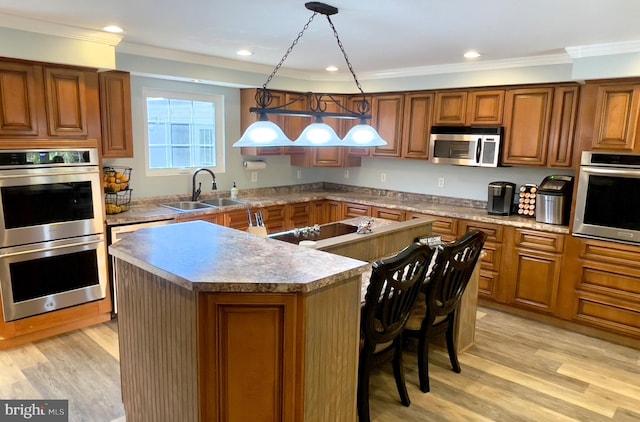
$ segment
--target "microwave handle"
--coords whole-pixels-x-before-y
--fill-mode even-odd
[[[481,154],[482,146],[482,138],[478,138],[478,141],[476,147],[476,154],[475,161],[476,163],[480,163]]]

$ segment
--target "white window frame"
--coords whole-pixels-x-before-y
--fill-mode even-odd
[[[150,169],[147,100],[148,97],[158,97],[191,101],[197,101],[210,102],[215,104],[215,134],[216,166],[209,166],[207,168],[217,173],[222,173],[226,172],[225,134],[224,125],[224,96],[219,94],[207,94],[151,88],[145,86],[142,91],[143,97],[143,106],[145,146],[145,175],[150,176],[164,176],[171,175],[192,174],[193,170],[200,167],[189,167],[165,169]]]

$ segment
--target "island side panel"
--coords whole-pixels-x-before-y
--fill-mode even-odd
[[[150,421],[198,421],[196,302],[194,293],[116,258],[119,311],[118,320],[122,392],[127,422]]]
[[[305,299],[305,307],[306,333],[304,355],[304,371],[305,421],[324,422],[351,422],[356,420],[357,406],[357,378],[359,347],[360,305],[360,292],[361,276],[359,275],[340,284],[308,294]]]
[[[302,381],[301,360],[303,329],[300,313],[302,294],[262,293],[218,293],[204,292],[199,294],[198,313],[201,421],[252,421],[295,422],[302,421]]]

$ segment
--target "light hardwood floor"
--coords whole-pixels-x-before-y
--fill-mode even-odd
[[[623,422],[640,421],[640,351],[482,307],[478,313],[475,347],[459,356],[463,373],[456,374],[450,370],[446,351],[434,347],[430,361],[431,393],[423,394],[418,389],[414,345],[410,344],[405,355],[405,374],[412,405],[407,408],[400,404],[389,363],[374,371],[371,390],[371,413],[374,421],[536,421],[614,421]],[[22,398],[69,399],[70,421],[125,422],[120,395],[116,321],[107,323],[0,353],[0,399]]]

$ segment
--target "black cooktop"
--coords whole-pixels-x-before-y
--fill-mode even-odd
[[[357,231],[357,226],[341,223],[333,223],[320,226],[320,232],[308,232],[304,234],[300,233],[296,235],[294,232],[287,232],[280,234],[269,235],[268,237],[290,243],[297,244],[301,241],[308,240],[316,241],[330,238],[347,234],[354,233]]]

